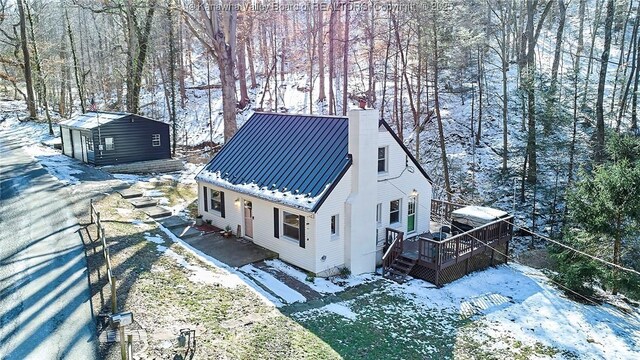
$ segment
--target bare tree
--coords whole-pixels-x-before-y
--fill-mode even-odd
[[[604,93],[606,78],[607,67],[609,59],[609,53],[611,44],[612,30],[612,26],[614,14],[614,0],[608,0],[607,5],[607,11],[605,21],[605,35],[603,52],[601,58],[600,70],[596,106],[596,143],[594,148],[595,152],[595,160],[599,163],[604,160],[604,146],[605,138],[604,115]]]
[[[30,118],[34,119],[37,117],[35,99],[31,69],[30,51],[29,50],[26,26],[26,18],[23,0],[18,0],[17,2],[19,14],[20,41],[23,58],[23,69],[26,86],[27,104]]]
[[[317,36],[318,46],[318,67],[319,85],[319,89],[318,102],[324,102],[326,98],[325,85],[325,73],[324,50],[324,30],[323,13],[324,11],[322,7],[319,7],[318,12]]]
[[[236,18],[236,11],[220,12],[221,6],[219,0],[211,0],[205,5],[202,0],[195,0],[197,14],[192,14],[187,11],[183,11],[186,20],[185,22],[193,34],[202,44],[218,65],[222,90],[224,125],[224,138],[226,142],[237,132],[236,115],[236,88],[234,71],[235,65],[234,56],[236,40],[235,36]]]

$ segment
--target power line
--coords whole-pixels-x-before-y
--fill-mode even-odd
[[[514,258],[491,246],[487,243],[479,239],[472,234],[468,233],[466,235],[472,238],[494,251],[503,256],[507,259],[519,265],[526,266],[518,261]],[[550,282],[579,297],[595,305],[599,305],[599,304],[587,297],[559,283],[548,277],[547,278]],[[390,181],[387,180],[389,184],[390,184],[406,196],[409,195],[403,191]],[[450,224],[451,226],[456,228],[466,233],[467,231],[451,223]],[[430,210],[419,203],[417,204],[426,210]],[[502,220],[514,226],[515,225],[504,220]],[[622,312],[618,310],[621,314],[626,315],[622,313]]]
[[[624,271],[632,273],[640,276],[640,272],[634,269],[628,268],[618,264],[613,263],[607,260],[603,259],[597,257],[558,241],[532,231],[526,228],[526,226],[522,226],[515,223],[515,215],[514,218],[514,222],[504,221],[511,225],[526,229],[526,231],[532,235],[555,244],[568,250],[570,250],[604,264],[618,269]],[[453,195],[452,193],[447,191],[446,189],[441,189],[449,194]],[[485,210],[480,210],[482,211],[488,214]]]
[[[515,258],[514,258],[496,248],[481,240],[469,233],[465,234],[474,239],[490,249],[503,256],[508,260],[514,263],[523,266],[527,266],[517,261]],[[548,277],[546,277],[547,280],[557,286],[594,305],[601,305],[589,298],[579,293],[556,281]],[[406,196],[408,196],[408,194],[394,184],[390,180],[385,180],[400,192]],[[624,316],[628,315],[614,306],[614,311],[616,311]],[[451,223],[450,225],[464,232],[466,231]],[[419,203],[417,204],[423,208],[424,210],[430,210],[423,205]],[[517,226],[516,225],[505,220],[503,221],[513,226]],[[631,271],[637,273],[634,269],[628,269]],[[598,261],[604,261],[603,259]]]

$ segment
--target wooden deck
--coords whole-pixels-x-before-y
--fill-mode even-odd
[[[440,286],[464,276],[471,272],[507,262],[508,245],[513,233],[513,217],[509,216],[462,233],[458,233],[443,240],[434,240],[431,233],[423,234],[406,240],[403,233],[393,229],[387,229],[387,246],[383,261],[383,274],[392,274],[395,281],[403,274],[423,279]],[[452,211],[463,206],[461,205],[432,200],[432,215],[441,219],[445,216],[449,219]],[[400,263],[400,268],[395,264]]]

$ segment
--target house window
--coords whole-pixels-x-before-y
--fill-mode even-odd
[[[114,142],[112,137],[107,137],[103,140],[105,140],[105,150],[114,150]]]
[[[387,172],[387,148],[385,147],[379,147],[378,150],[378,173],[382,173]]]
[[[376,221],[379,226],[382,222],[382,204],[380,203],[378,203],[376,207]]]
[[[283,235],[291,239],[300,240],[300,216],[283,211]]]
[[[223,192],[211,189],[210,190],[210,209],[214,211],[221,212],[222,206],[222,202]]]
[[[338,237],[339,233],[339,219],[338,215],[335,215],[331,216],[331,236],[334,238]]]
[[[407,228],[407,232],[411,233],[415,231],[416,229],[416,210],[417,198],[415,197],[410,197],[408,203],[408,207]]]
[[[152,145],[153,147],[157,147],[161,146],[161,143],[160,134],[152,134]]]
[[[86,145],[87,151],[93,152],[94,150],[93,140],[92,137],[87,137],[86,140]]]
[[[398,200],[394,200],[390,202],[390,224],[398,223],[400,220],[400,205],[401,201],[399,198]]]

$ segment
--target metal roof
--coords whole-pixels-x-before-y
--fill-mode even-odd
[[[123,112],[88,112],[76,116],[70,119],[62,121],[59,124],[67,127],[79,129],[92,129],[97,127],[100,125],[104,125],[111,122],[134,114]],[[144,117],[136,114],[135,116],[153,121],[164,123],[164,122]]]
[[[348,119],[344,117],[336,117],[264,113],[254,113],[235,135],[205,167],[198,175],[198,179],[257,196],[277,194],[277,200],[284,200],[282,194],[288,201],[283,202],[311,210],[320,199],[321,195],[339,180],[351,163],[348,153]],[[272,200],[274,196],[264,196]]]

